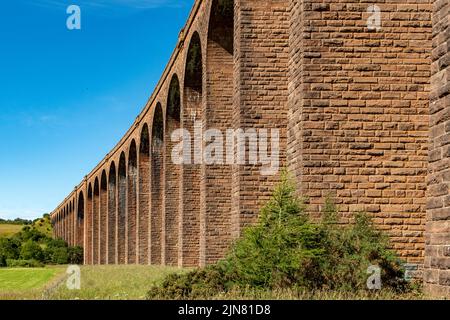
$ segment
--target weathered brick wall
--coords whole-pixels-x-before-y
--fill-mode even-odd
[[[151,211],[151,220],[150,235],[151,247],[151,264],[161,264],[162,247],[162,225],[163,207],[164,185],[164,174],[162,170],[164,149],[163,151],[163,129],[164,127],[161,106],[158,104],[155,111],[154,120],[152,127],[151,161]]]
[[[108,184],[108,207],[107,211],[108,213],[106,230],[107,228],[107,264],[114,264],[116,260],[116,223],[117,215],[116,211],[117,205],[117,183],[116,185],[117,177],[117,173],[115,163],[113,163],[109,171]]]
[[[179,235],[179,254],[178,252],[179,265],[184,265],[193,266],[199,265],[200,235],[200,220],[201,198],[200,194],[201,176],[201,165],[193,162],[190,164],[182,166],[182,182],[181,197],[183,206],[179,222],[180,226]],[[187,82],[185,79],[185,85],[183,93],[183,103],[184,107],[182,113],[183,120],[182,127],[186,129],[192,134],[194,131],[194,124],[196,120],[202,118],[202,111],[201,107],[202,99],[201,80],[199,88],[195,82]],[[191,156],[193,160],[195,154],[202,151],[191,148]],[[201,73],[199,79],[203,79]]]
[[[231,127],[233,90],[233,11],[223,14],[218,6],[219,1],[212,1],[210,11],[210,19],[207,25],[206,40],[203,44],[205,61],[204,73],[206,98],[202,107],[202,126],[203,130],[214,128],[222,132]],[[201,234],[200,253],[200,265],[206,265],[218,260],[229,246],[231,239],[230,231],[231,227],[230,213],[231,209],[231,166],[224,164],[217,164],[203,163],[201,167],[201,219],[200,230]],[[203,143],[203,150],[205,150],[206,145]],[[222,157],[224,153],[217,156]]]
[[[86,257],[85,258],[87,264],[92,264],[93,244],[92,238],[93,230],[93,192],[92,185],[89,185],[88,191],[88,195],[86,207],[86,213],[87,213],[85,221],[85,242],[84,240],[85,253]]]
[[[288,70],[289,50],[288,46],[289,30],[289,2],[276,0],[263,1],[255,0],[243,0],[235,2],[235,21],[234,86],[233,127],[244,129],[280,129],[280,149],[281,165],[284,165],[286,146],[288,79]],[[233,237],[237,237],[241,232],[243,227],[253,223],[257,220],[260,208],[270,196],[274,185],[278,180],[278,175],[272,176],[265,176],[260,173],[261,166],[257,165],[246,164],[233,166],[232,197],[232,229]]]
[[[180,194],[181,166],[172,162],[172,151],[176,144],[171,139],[172,132],[180,128],[180,109],[181,105],[180,98],[180,86],[178,77],[173,77],[170,86],[168,93],[167,108],[166,115],[164,144],[165,142],[164,163],[165,187],[163,223],[162,247],[164,248],[162,252],[162,263],[168,265],[178,265],[178,232],[179,230],[178,221],[180,210]]]
[[[444,295],[450,296],[450,195],[449,191],[450,175],[450,66],[450,3],[446,0],[435,0],[433,10],[433,38],[431,90],[430,101],[430,147],[429,162],[427,220],[426,229],[425,273],[424,278],[426,291],[431,294],[439,296]]]
[[[292,0],[290,5],[292,10],[290,39],[291,51],[290,58],[289,145],[288,150],[291,169],[297,178],[300,192],[310,198],[309,208],[314,213],[318,212],[328,194],[335,198],[343,215],[341,220],[348,223],[352,212],[365,211],[372,214],[377,225],[390,234],[394,248],[409,262],[415,264],[423,264],[426,177],[427,169],[428,103],[430,68],[431,28],[431,1],[401,0],[388,0],[378,3],[381,10],[381,30],[368,30],[367,20],[372,14],[366,12],[371,4],[366,1],[342,1]]]
[[[116,263],[121,264],[125,264],[127,255],[126,250],[127,237],[126,226],[126,193],[127,184],[126,171],[126,162],[125,155],[123,152],[120,157],[118,177],[118,207],[117,230],[117,254]]]
[[[106,172],[103,170],[100,183],[100,200],[99,207],[100,205],[99,212],[100,210],[99,219],[99,264],[106,264],[107,258],[107,241],[108,237],[107,230],[107,210],[108,196],[106,176]]]

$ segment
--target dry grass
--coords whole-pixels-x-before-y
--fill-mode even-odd
[[[81,266],[81,290],[69,290],[63,284],[53,293],[49,295],[49,299],[59,299],[70,300],[74,299],[89,300],[132,300],[145,299],[146,293],[152,285],[161,282],[166,275],[175,272],[183,272],[183,270],[174,267],[125,265],[115,266]]]
[[[22,225],[4,224],[0,224],[0,237],[7,237],[12,235],[20,231],[21,230],[23,226]]]
[[[421,300],[426,298],[422,293],[418,292],[405,293],[401,294],[388,290],[372,291],[374,292],[364,291],[355,292],[335,291],[327,291],[323,290],[319,291],[302,291],[284,290],[266,291],[242,290],[240,291],[232,292],[215,296],[211,299],[224,300]]]

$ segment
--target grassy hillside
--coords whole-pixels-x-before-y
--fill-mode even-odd
[[[35,219],[32,224],[31,227],[31,228],[36,230],[50,237],[52,236],[52,227],[50,219],[50,215],[46,214],[41,218]]]
[[[23,226],[22,225],[8,224],[0,224],[0,237],[6,237],[14,234],[20,231],[21,230]]]

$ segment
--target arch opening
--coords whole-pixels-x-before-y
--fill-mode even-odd
[[[179,264],[183,266],[195,266],[199,264],[200,222],[201,194],[201,162],[196,158],[203,153],[200,147],[198,150],[195,144],[190,153],[190,163],[185,163],[182,168],[183,187],[182,198],[183,205],[181,210],[179,234]],[[190,42],[186,60],[184,89],[183,92],[183,112],[182,127],[191,133],[191,137],[194,134],[196,126],[202,127],[203,111],[202,113],[203,83],[203,68],[202,49],[200,37],[198,33],[194,32]]]
[[[116,167],[114,162],[112,162],[110,168],[109,172],[108,191],[108,217],[107,234],[108,232],[107,258],[108,264],[115,264],[116,262],[116,226],[117,211],[116,196],[117,189],[116,182]]]
[[[137,156],[136,143],[133,139],[130,144],[128,161],[127,190],[127,223],[127,264],[136,264],[136,247],[137,243],[136,239],[137,225],[137,178],[138,174],[137,169]]]
[[[139,250],[138,255],[138,264],[149,264],[149,252],[150,242],[149,231],[150,227],[149,223],[150,209],[150,139],[148,125],[145,123],[142,129],[140,138],[139,155],[139,215],[138,246]]]
[[[77,228],[76,241],[78,246],[85,247],[84,242],[84,196],[83,192],[80,192],[78,197],[77,208],[77,215],[76,224]]]
[[[164,167],[164,119],[162,107],[159,102],[156,106],[153,117],[151,143],[151,197],[150,240],[150,260],[151,264],[162,264],[162,225],[163,207],[164,185],[163,177]]]

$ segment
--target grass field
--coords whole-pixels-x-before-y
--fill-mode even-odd
[[[174,272],[183,272],[182,270],[172,267],[146,266],[81,266],[81,290],[69,290],[65,285],[65,281],[66,277],[65,273],[67,266],[50,266],[43,268],[12,268],[0,269],[0,300],[5,299],[32,299],[71,300],[75,299],[88,300],[113,300],[144,299],[148,290],[152,284],[160,282],[168,274]]]
[[[56,267],[36,268],[4,268],[0,269],[0,299],[42,299],[44,293],[47,287],[51,285],[56,279],[64,274],[65,267],[61,266]]]
[[[21,225],[4,224],[0,224],[0,237],[13,235],[21,230],[23,226]]]
[[[174,272],[183,272],[182,270],[172,267],[148,266],[83,266],[81,269],[81,290],[69,290],[63,285],[58,288],[54,293],[49,296],[50,299],[91,299],[101,300],[144,299],[148,290],[153,283],[159,283],[168,274]]]
[[[147,293],[152,284],[160,283],[167,274],[174,272],[186,272],[186,269],[180,269],[172,267],[148,266],[81,266],[81,290],[69,290],[65,285],[66,277],[65,273],[67,266],[48,266],[44,268],[28,268],[0,269],[0,299],[18,299],[85,300],[134,300],[145,299]],[[413,300],[427,298],[419,291],[406,294],[400,294],[383,290],[375,293],[364,291],[357,293],[323,291],[311,292],[295,292],[289,291],[240,291],[214,296],[199,297],[199,299],[250,300],[353,300],[371,300],[375,299],[400,300]]]

